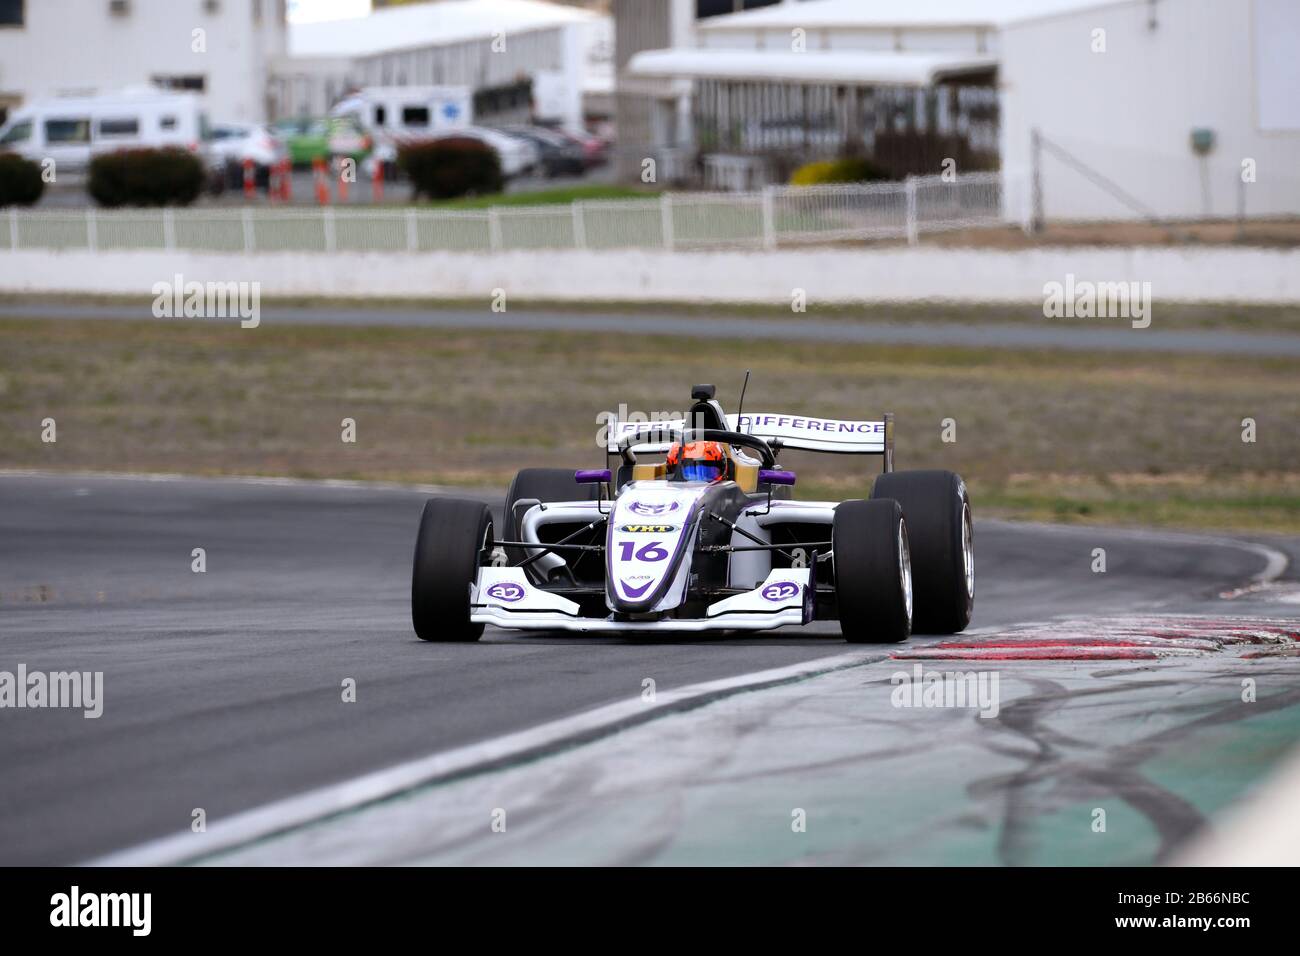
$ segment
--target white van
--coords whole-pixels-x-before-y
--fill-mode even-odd
[[[473,103],[471,90],[467,87],[453,86],[397,86],[393,87],[368,87],[346,97],[329,112],[332,117],[353,117],[363,130],[376,137],[387,137],[399,143],[408,140],[417,140],[443,131],[466,127],[473,122]]]
[[[57,171],[84,172],[94,155],[126,148],[180,147],[198,154],[208,168],[212,167],[207,118],[196,94],[145,89],[96,96],[59,98],[37,101],[13,110],[0,131],[0,150],[15,152],[37,163],[53,158]]]
[[[392,170],[402,145],[443,138],[452,135],[462,135],[483,141],[497,152],[506,178],[521,175],[535,168],[539,161],[538,151],[532,144],[489,129],[473,126],[473,95],[468,87],[446,86],[402,86],[398,87],[367,87],[341,100],[330,112],[331,117],[352,119],[371,139],[374,148],[365,162],[367,174],[373,176],[377,167]],[[348,152],[332,145],[331,152]]]

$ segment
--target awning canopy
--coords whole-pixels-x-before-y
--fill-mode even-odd
[[[815,30],[995,28],[1024,21],[1072,13],[1106,5],[1116,0],[942,0],[908,0],[904,3],[881,0],[819,0],[815,3],[783,3],[700,20],[696,28],[705,34],[735,31],[770,30],[787,34],[790,29],[802,28],[810,33]]]
[[[628,63],[627,73],[639,77],[792,82],[827,84],[928,86],[949,77],[989,71],[997,66],[997,57],[972,54],[903,52],[813,51],[806,52],[701,48],[676,48],[645,51],[635,54]]]
[[[314,58],[344,58],[376,56],[399,51],[442,46],[479,40],[491,40],[499,34],[513,38],[515,34],[582,23],[594,23],[601,18],[587,10],[535,0],[458,0],[444,3],[421,3],[380,8],[365,16],[289,24],[288,51],[293,57]]]

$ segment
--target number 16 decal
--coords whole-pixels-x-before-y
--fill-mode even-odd
[[[619,544],[622,550],[621,561],[631,561],[635,555],[636,560],[647,562],[656,562],[664,560],[668,557],[669,552],[660,546],[661,542],[655,541],[646,544],[638,550],[634,550],[636,542],[624,541]]]

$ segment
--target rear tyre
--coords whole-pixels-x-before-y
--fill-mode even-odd
[[[600,492],[598,485],[576,484],[574,470],[547,468],[527,468],[519,471],[512,483],[508,492],[502,524],[501,540],[519,541],[521,533],[515,514],[515,502],[534,498],[542,503],[574,501],[596,500]],[[519,548],[505,548],[509,564],[517,564],[526,558],[529,552]]]
[[[893,499],[901,505],[908,527],[912,556],[915,597],[914,631],[927,634],[954,634],[965,629],[972,616],[974,593],[973,529],[970,503],[964,480],[948,470],[892,472],[880,475],[873,486],[872,499]]]
[[[911,632],[912,614],[911,568],[907,530],[901,507],[892,500],[848,500],[836,507],[832,526],[835,584],[840,625],[843,636],[849,643],[896,643],[907,639]]]
[[[431,498],[424,506],[414,552],[411,600],[414,630],[421,640],[444,642],[477,640],[483,632],[483,625],[471,623],[469,592],[480,568],[488,563],[491,548],[493,525],[490,509],[483,502],[451,498]]]

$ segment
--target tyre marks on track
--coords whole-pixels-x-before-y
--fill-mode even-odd
[[[1020,744],[1010,744],[998,734],[986,738],[986,745],[997,754],[1016,757],[1024,763],[1016,772],[992,775],[972,781],[968,791],[972,797],[1001,797],[1004,809],[997,849],[999,862],[1008,865],[1044,864],[1040,846],[1044,822],[1070,804],[1108,806],[1117,798],[1148,821],[1158,840],[1151,862],[1166,862],[1208,823],[1194,788],[1179,793],[1153,779],[1152,761],[1209,731],[1300,704],[1300,688],[1292,687],[1261,698],[1247,708],[1235,700],[1219,703],[1186,699],[1177,707],[1153,708],[1154,701],[1182,696],[1189,686],[1185,673],[1159,679],[1148,667],[1129,672],[1110,669],[1093,672],[1087,685],[1022,676],[1033,692],[1006,705],[995,720],[996,727],[1013,734]],[[1123,742],[1103,743],[1084,726],[1062,731],[1068,712],[1110,710],[1112,722],[1137,730],[1151,725],[1154,711],[1177,715],[1175,722]],[[1217,672],[1213,677],[1232,680],[1243,674],[1257,675],[1254,667],[1240,672]]]

